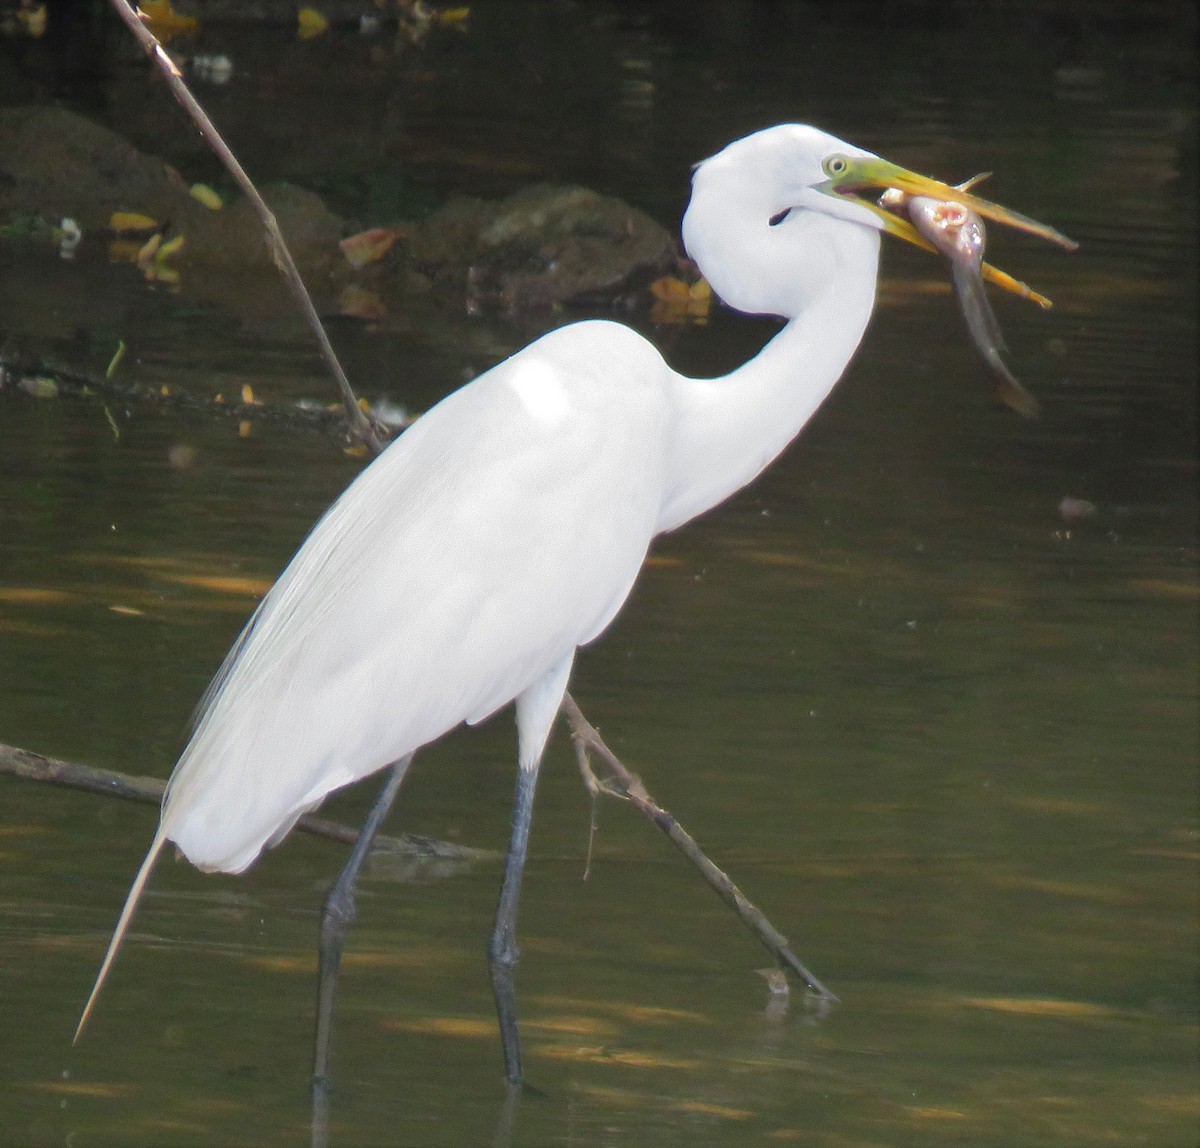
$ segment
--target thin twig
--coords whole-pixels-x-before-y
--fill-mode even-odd
[[[616,785],[599,783],[599,791],[626,798],[641,812],[653,821],[700,871],[710,885],[775,957],[782,967],[790,968],[826,1006],[839,999],[819,981],[793,953],[786,938],[770,922],[767,918],[704,853],[695,841],[672,815],[653,800],[639,777],[624,766],[585,717],[570,694],[566,692],[560,709],[570,724],[578,758],[588,787],[592,790],[595,780],[586,757],[593,750],[612,772]]]
[[[165,786],[161,779],[93,768],[41,755],[16,747],[0,743],[0,773],[38,782],[56,784],[92,793],[150,804],[160,804]],[[381,834],[376,837],[374,852],[413,857],[460,860],[490,859],[496,857],[494,853],[423,836],[404,834],[389,836]],[[352,827],[306,814],[295,824],[298,830],[351,845],[358,839],[359,831]]]
[[[251,203],[262,222],[274,261],[312,330],[325,360],[337,382],[352,432],[377,456],[383,449],[379,427],[366,417],[330,342],[279,228],[276,218],[210,119],[183,80],[179,69],[127,0],[112,0],[113,7],[163,74],[172,93],[188,113],[204,137]]]

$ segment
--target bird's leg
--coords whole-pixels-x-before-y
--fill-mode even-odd
[[[514,971],[519,959],[515,929],[521,882],[527,851],[539,761],[535,759],[531,766],[523,763],[519,770],[514,809],[512,833],[488,956],[498,1017],[507,1080],[514,1085],[522,1083],[523,1075],[515,1002]]]
[[[354,891],[358,876],[378,832],[390,809],[414,755],[410,754],[393,763],[386,782],[368,815],[350,857],[327,897],[324,907],[320,934],[317,1015],[313,1078],[314,1096],[327,1091],[334,1001],[345,938],[356,916]]]
[[[493,931],[488,950],[489,964],[497,1010],[507,1079],[512,1086],[521,1085],[523,1078],[513,976],[519,957],[515,929],[522,876],[526,858],[538,770],[547,740],[560,706],[572,665],[574,650],[517,696],[516,709],[519,749],[519,765],[511,837]]]

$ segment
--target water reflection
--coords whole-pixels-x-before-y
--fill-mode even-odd
[[[1033,426],[992,407],[965,340],[929,337],[954,323],[951,297],[913,289],[934,276],[927,261],[888,253],[882,307],[856,365],[802,441],[743,498],[660,546],[625,616],[580,662],[575,689],[590,717],[845,1001],[825,1024],[770,1016],[759,950],[641,819],[605,809],[590,880],[581,884],[589,813],[565,744],[548,761],[523,909],[520,984],[534,1084],[514,1120],[514,1144],[954,1143],[1063,1145],[1140,1137],[1163,1145],[1195,1142],[1197,741],[1194,76],[1171,13],[1054,16],[955,10],[944,26],[885,10],[852,32],[798,7],[662,5],[653,20],[602,4],[522,22],[520,5],[487,5],[458,56],[408,59],[364,74],[361,44],[294,45],[213,27],[204,36],[249,51],[246,83],[213,97],[256,175],[406,175],[430,201],[452,188],[494,194],[540,176],[577,179],[675,219],[685,197],[687,164],[745,130],[776,118],[812,118],[918,168],[956,177],[993,166],[1009,200],[1084,242],[1070,264],[1015,242],[1003,261],[1057,301],[1049,317],[997,303],[1018,372],[1045,408]],[[214,879],[164,865],[93,1031],[75,1051],[68,1037],[131,870],[153,830],[153,813],[0,780],[4,976],[1,1105],[14,1143],[291,1143],[308,1138],[312,955],[320,897],[340,860],[326,845],[293,840],[243,879]],[[243,442],[232,425],[184,411],[116,410],[118,442],[96,401],[38,402],[6,392],[0,395],[0,730],[5,740],[101,766],[164,774],[194,702],[266,582],[357,468],[317,432],[271,429]],[[330,1143],[488,1144],[506,1102],[482,953],[499,872],[484,864],[445,883],[368,882],[341,1005]],[[86,269],[86,292],[12,262],[0,271],[6,326],[70,354],[78,329],[109,334],[138,320],[146,378],[215,389],[237,383],[320,396],[327,385],[296,328],[261,325],[114,284],[104,268]],[[378,330],[339,330],[354,377],[416,409],[529,338],[528,326],[503,319],[414,324],[400,318]],[[396,826],[502,850],[511,782],[511,724],[504,718],[419,760]],[[195,144],[133,65],[103,90],[115,123],[198,177]],[[707,329],[652,332],[683,370],[722,374],[763,340],[771,325],[717,314]],[[651,62],[642,105],[628,97],[626,59]],[[1064,495],[1095,503],[1096,516],[1068,525],[1058,511]],[[347,794],[330,813],[361,818],[368,795]],[[187,469],[169,463],[181,442],[198,452]]]

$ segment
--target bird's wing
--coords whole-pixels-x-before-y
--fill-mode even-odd
[[[633,584],[651,538],[661,497],[663,441],[667,426],[661,360],[641,338],[615,324],[588,322],[557,331],[438,404],[365,470],[318,524],[259,609],[220,673],[168,790],[163,816],[166,833],[196,865],[230,871],[246,868],[267,842],[328,792],[377,770],[466,720],[482,720],[611,622]]]

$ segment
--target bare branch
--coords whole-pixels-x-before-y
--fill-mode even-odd
[[[624,766],[585,717],[568,691],[560,708],[570,724],[578,758],[588,789],[628,799],[638,810],[655,823],[699,870],[709,884],[775,957],[781,967],[790,968],[810,990],[818,995],[826,1007],[839,999],[819,981],[793,953],[786,938],[770,922],[767,918],[704,853],[695,841],[672,815],[653,800],[639,777]],[[612,773],[612,781],[596,783],[587,760],[588,751],[596,752]]]
[[[117,771],[97,769],[48,757],[15,747],[0,743],[0,773],[38,782],[56,784],[92,793],[150,804],[159,804],[166,784],[158,778],[131,775]],[[493,852],[450,843],[422,836],[403,834],[391,837],[381,834],[376,837],[374,852],[412,857],[462,860],[492,859],[496,856]],[[306,814],[297,823],[296,828],[305,832],[352,845],[360,835],[358,829]]]
[[[340,391],[351,431],[377,456],[383,449],[379,427],[364,414],[322,324],[272,212],[202,107],[192,94],[173,61],[127,0],[112,0],[113,7],[162,73],[173,95],[188,113],[201,133],[252,204],[263,225],[274,260],[286,284],[299,305],[319,345],[322,355],[333,374]]]

